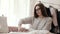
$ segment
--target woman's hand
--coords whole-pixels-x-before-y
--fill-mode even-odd
[[[22,28],[21,27],[19,31],[22,32],[28,32],[28,29]]]

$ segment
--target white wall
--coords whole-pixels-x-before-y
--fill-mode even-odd
[[[0,13],[1,11],[1,0],[0,1]]]
[[[30,16],[33,16],[34,7],[36,2],[38,1],[36,0],[30,0]]]
[[[22,18],[30,16],[28,15],[29,13],[29,7],[30,3],[29,5],[29,0],[14,0],[14,13],[18,18]]]
[[[19,20],[20,20],[29,16],[29,0],[9,0],[9,11],[8,22],[8,26],[18,26]]]
[[[46,7],[50,7],[48,6],[50,5],[56,8],[60,11],[60,0],[30,0],[30,15],[33,16],[34,6],[38,1],[41,1]]]
[[[7,16],[9,8],[9,4],[8,1],[10,0],[0,0],[0,15],[1,17],[3,13],[5,16]]]
[[[60,10],[60,0],[39,0],[37,1],[41,1],[44,5],[48,7],[50,5]]]

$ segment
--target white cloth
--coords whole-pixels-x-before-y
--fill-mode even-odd
[[[58,26],[57,19],[56,9],[52,7],[50,9],[52,17],[53,17],[53,22],[54,26]]]

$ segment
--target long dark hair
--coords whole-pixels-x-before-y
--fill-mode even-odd
[[[35,5],[34,10],[34,16],[35,18],[39,17],[36,12],[36,6],[39,6],[42,14],[44,17],[48,17],[46,10],[43,4],[41,3],[39,3]]]

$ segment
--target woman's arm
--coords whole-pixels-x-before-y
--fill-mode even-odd
[[[21,30],[25,28],[23,28],[21,29],[21,25],[24,24],[32,24],[32,17],[27,17],[29,18],[25,18],[19,21],[18,27],[18,31],[20,31]]]

